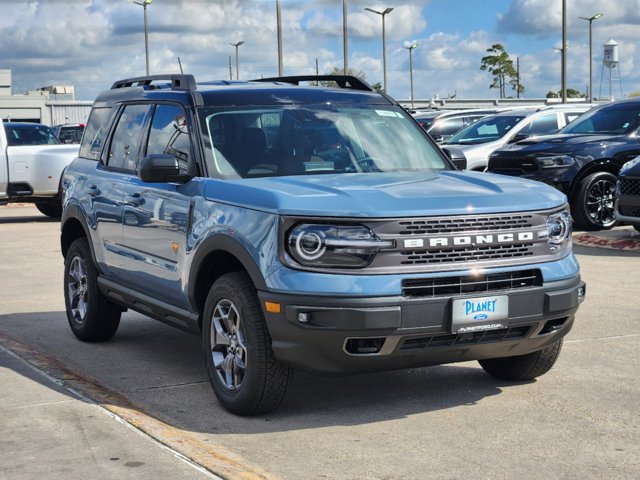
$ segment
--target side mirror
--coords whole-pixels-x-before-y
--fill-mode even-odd
[[[466,159],[456,158],[451,160],[453,161],[452,162],[458,170],[466,170],[467,166],[467,160]]]
[[[453,151],[448,148],[442,148],[442,150],[445,154],[451,161],[453,163],[457,170],[466,170],[467,166],[467,160],[463,153],[457,150],[453,150]]]
[[[171,155],[165,154],[150,154],[142,159],[138,167],[138,176],[143,182],[150,183],[185,183],[193,177],[187,174],[181,173],[179,164],[177,158]]]
[[[520,132],[522,133],[518,133],[508,142],[511,143],[516,143],[522,140],[524,140],[530,137],[530,135]]]

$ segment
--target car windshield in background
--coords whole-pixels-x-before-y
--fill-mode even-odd
[[[5,123],[4,127],[6,134],[8,146],[46,145],[54,145],[60,143],[50,128],[44,125],[38,124],[17,124]]]
[[[242,177],[387,172],[425,172],[450,168],[438,150],[426,139],[425,135],[410,117],[399,108],[314,105],[288,105],[223,110],[212,108],[201,108],[199,113],[203,131],[208,133],[209,142],[205,141],[208,168],[211,176]]]
[[[631,102],[629,103],[616,103],[592,110],[584,114],[578,119],[577,119],[558,132],[565,134],[596,134],[623,135],[631,132],[640,126],[640,102]]]
[[[78,125],[76,126],[64,126],[60,127],[58,134],[58,138],[61,143],[68,144],[80,144],[84,130],[84,125]]]
[[[500,115],[498,116],[493,116],[481,119],[465,128],[461,130],[446,141],[446,144],[458,144],[462,145],[471,144],[480,144],[495,141],[501,138],[505,135],[518,123],[526,117],[526,115]]]

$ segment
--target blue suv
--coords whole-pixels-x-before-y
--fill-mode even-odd
[[[120,80],[95,100],[77,158],[65,171],[61,246],[65,261],[64,292],[69,326],[78,339],[91,342],[108,340],[116,333],[122,312],[128,308],[201,336],[207,369],[215,395],[227,409],[243,416],[266,412],[281,404],[294,368],[330,373],[351,373],[475,360],[490,374],[500,379],[523,380],[539,376],[552,368],[586,291],[572,249],[570,216],[565,195],[541,183],[482,173],[459,171],[399,104],[353,76],[289,77],[242,82],[217,81],[197,84],[191,75],[163,75]],[[334,87],[316,85],[331,81]]]

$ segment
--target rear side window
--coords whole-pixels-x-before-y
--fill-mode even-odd
[[[79,155],[80,157],[95,160],[99,160],[103,149],[107,134],[108,122],[111,112],[111,107],[104,108],[95,108],[91,111],[86,128],[85,134],[82,140]]]
[[[541,116],[530,123],[523,131],[524,132],[530,135],[535,135],[539,134],[552,133],[556,132],[559,128],[556,112],[550,114]]]
[[[118,121],[109,150],[107,161],[107,165],[111,168],[131,171],[135,171],[139,160],[143,127],[150,108],[150,105],[126,105]]]

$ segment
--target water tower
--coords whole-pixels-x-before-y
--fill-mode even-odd
[[[622,86],[619,65],[619,55],[618,50],[619,44],[611,38],[603,45],[603,61],[599,97],[601,97],[602,83],[605,68],[609,69],[609,98],[613,100],[612,93],[612,78],[613,70],[617,68],[619,83],[620,81],[620,94],[622,97]]]

